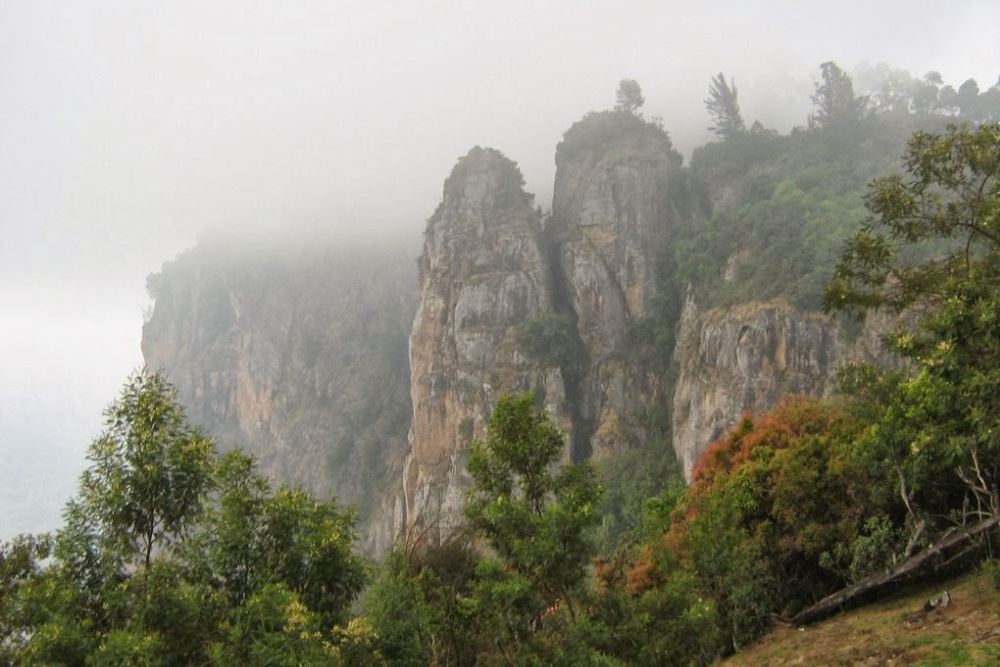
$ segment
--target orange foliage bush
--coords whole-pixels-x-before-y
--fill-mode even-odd
[[[746,413],[728,433],[709,444],[702,453],[692,471],[692,483],[672,514],[670,530],[662,537],[661,544],[672,557],[682,561],[688,556],[687,535],[691,522],[703,511],[708,495],[718,488],[722,481],[730,479],[737,474],[743,474],[754,480],[761,493],[768,493],[774,483],[780,481],[785,489],[789,481],[782,477],[780,466],[769,465],[774,458],[786,450],[802,443],[808,436],[827,436],[837,434],[845,428],[847,419],[837,407],[815,398],[799,395],[787,395],[770,411],[757,417]]]

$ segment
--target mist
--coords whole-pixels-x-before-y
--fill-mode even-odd
[[[659,117],[684,156],[710,139],[703,102],[710,78],[720,70],[737,82],[744,118],[783,132],[804,124],[820,62],[834,60],[847,71],[880,61],[918,76],[935,69],[955,87],[971,76],[985,90],[1000,76],[1000,8],[994,0],[876,0],[818,4],[787,1],[752,3],[667,1],[506,3],[432,2],[145,2],[7,0],[0,7],[0,300],[4,323],[0,336],[0,539],[20,530],[54,529],[89,440],[100,432],[102,410],[137,365],[147,276],[207,233],[319,235],[346,243],[356,238],[418,237],[441,196],[441,184],[458,158],[475,145],[495,147],[517,161],[539,205],[550,207],[554,150],[564,131],[587,112],[611,108],[619,79],[634,78],[643,86],[646,117]],[[30,494],[51,505],[35,523],[16,521],[10,508]],[[56,479],[51,487],[37,484],[38,476]]]

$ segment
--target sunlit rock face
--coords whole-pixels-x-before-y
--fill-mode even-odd
[[[501,394],[534,390],[558,421],[566,414],[564,381],[559,366],[529,359],[517,348],[514,327],[552,312],[551,274],[542,247],[539,216],[522,187],[523,180],[515,164],[495,150],[476,147],[458,162],[444,186],[443,200],[427,224],[424,249],[420,259],[420,300],[410,339],[411,393],[413,420],[409,438],[410,450],[403,478],[406,524],[411,530],[428,529],[436,535],[446,535],[462,523],[461,512],[467,480],[465,470],[468,448],[473,438],[482,438],[493,406]]]
[[[580,363],[572,392],[576,413],[575,458],[603,458],[649,439],[639,416],[667,401],[660,364],[637,358],[629,348],[629,327],[649,314],[650,304],[658,292],[657,265],[665,245],[669,243],[681,219],[672,200],[678,189],[680,157],[673,149],[667,135],[630,114],[610,113],[591,115],[573,126],[557,149],[552,221],[547,228],[563,299],[559,305],[574,323],[581,345]]]
[[[365,548],[382,552],[393,539],[382,526],[391,511],[406,452],[406,436],[410,418],[407,336],[416,306],[416,264],[405,249],[389,247],[341,249],[337,246],[295,247],[258,246],[231,241],[200,244],[150,276],[150,291],[156,303],[143,329],[142,350],[147,367],[163,371],[174,385],[191,421],[218,439],[224,448],[240,446],[257,457],[261,471],[277,483],[303,486],[321,496],[336,495],[340,502],[357,506]]]

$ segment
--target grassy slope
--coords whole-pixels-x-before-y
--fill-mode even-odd
[[[1000,666],[1000,595],[988,574],[977,572],[949,581],[916,588],[863,608],[847,612],[805,628],[779,628],[752,647],[720,663],[718,667],[743,667],[804,665],[885,666],[893,665],[956,666]],[[952,595],[952,603],[946,608],[933,611],[917,620],[908,620],[907,615],[920,610],[926,601],[946,590]]]

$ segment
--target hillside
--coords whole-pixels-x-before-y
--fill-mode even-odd
[[[956,578],[905,589],[882,601],[847,612],[805,628],[779,627],[752,646],[727,659],[717,662],[718,667],[788,667],[800,665],[887,667],[893,665],[948,667],[987,667],[1000,663],[1000,596],[992,573],[980,571]],[[936,599],[945,590],[952,599],[948,606],[925,614],[919,613],[927,601]]]

